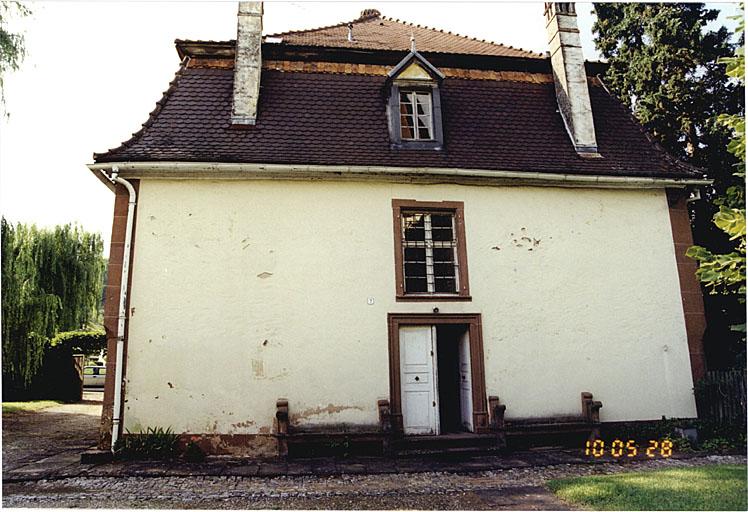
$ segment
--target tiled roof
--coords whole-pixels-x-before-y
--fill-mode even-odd
[[[282,38],[282,42],[289,45],[318,46],[332,48],[348,48],[380,50],[410,51],[412,35],[415,39],[418,50],[424,52],[467,54],[535,58],[543,58],[540,54],[495,43],[459,35],[382,16],[375,10],[365,10],[357,20],[341,23],[336,25],[308,30],[286,32],[265,36],[275,38]],[[348,40],[348,24],[352,26],[353,41]]]
[[[440,87],[443,112],[444,146],[442,151],[391,149],[388,133],[384,76],[286,72],[263,69],[257,125],[243,129],[231,128],[229,123],[232,98],[233,70],[183,68],[141,131],[120,147],[95,156],[96,162],[137,161],[175,161],[353,165],[490,169],[580,174],[674,177],[695,176],[695,172],[667,155],[650,141],[626,108],[599,86],[592,86],[590,91],[598,144],[602,159],[582,159],[576,154],[557,108],[554,85],[550,83],[446,78]]]

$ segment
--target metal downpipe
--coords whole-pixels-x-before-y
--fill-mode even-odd
[[[118,169],[115,165],[107,179],[115,184],[121,184],[128,190],[129,196],[122,264],[119,301],[117,332],[116,359],[112,421],[111,451],[114,452],[115,446],[120,434],[122,398],[125,330],[128,284],[134,215],[136,203],[136,193],[134,187],[126,180],[118,177]]]

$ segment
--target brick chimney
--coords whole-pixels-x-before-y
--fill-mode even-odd
[[[557,100],[561,114],[576,151],[581,157],[594,158],[600,157],[598,152],[586,73],[574,2],[555,3],[545,2],[546,25]]]
[[[231,121],[233,125],[254,125],[256,121],[258,100],[259,96],[262,61],[261,53],[263,2],[240,1],[238,8],[237,36],[235,58],[232,112]]]

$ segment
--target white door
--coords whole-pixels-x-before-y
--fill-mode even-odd
[[[460,404],[462,424],[464,428],[471,432],[473,431],[473,411],[472,388],[472,377],[470,355],[470,348],[469,329],[461,337],[459,341],[459,362],[460,384]]]
[[[404,430],[405,434],[439,434],[438,391],[435,360],[436,342],[436,329],[432,326],[409,326],[400,328],[399,333],[401,385],[401,396]]]

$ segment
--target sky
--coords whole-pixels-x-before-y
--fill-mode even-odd
[[[227,40],[235,38],[237,4],[233,1],[208,1],[170,1],[26,2],[33,13],[27,18],[11,20],[10,29],[24,33],[27,55],[20,70],[5,76],[6,116],[0,120],[0,212],[9,220],[48,226],[76,222],[89,231],[101,233],[108,254],[114,196],[85,166],[93,161],[92,154],[118,146],[143,124],[180,66],[174,43],[175,39]],[[393,2],[373,0],[362,2],[265,2],[264,34],[331,25],[357,18],[363,9],[376,8],[385,16],[539,52],[547,51],[542,2]],[[592,4],[579,2],[576,9],[586,59],[599,60],[592,41]],[[719,23],[729,23],[724,17],[738,12],[735,3],[707,4],[722,11]]]

